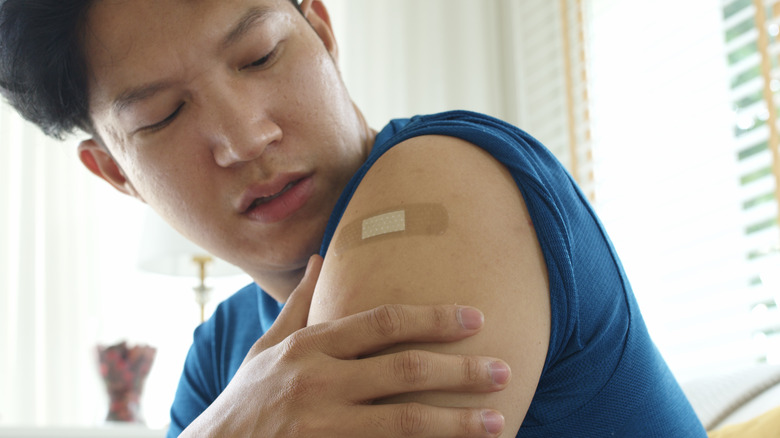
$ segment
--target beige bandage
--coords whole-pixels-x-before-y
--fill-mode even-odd
[[[337,255],[358,246],[391,238],[409,236],[440,235],[444,233],[448,227],[449,217],[446,209],[441,204],[410,204],[378,212],[348,224],[340,232],[335,243],[335,251]]]

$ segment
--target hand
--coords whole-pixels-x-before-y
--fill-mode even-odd
[[[414,306],[388,305],[338,320],[306,327],[308,310],[323,260],[318,255],[310,259],[305,276],[290,298],[274,325],[252,348],[232,381],[218,398],[181,436],[258,437],[492,437],[500,434],[504,421],[500,413],[488,409],[444,408],[412,403],[403,404],[371,405],[372,400],[403,393],[434,390],[469,392],[487,392],[503,390],[509,379],[508,366],[500,360],[480,357],[444,355],[421,351],[410,351],[365,358],[360,358],[399,343],[420,342],[451,342],[473,335],[482,327],[482,315],[475,309],[457,306]]]

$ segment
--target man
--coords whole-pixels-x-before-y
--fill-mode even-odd
[[[379,133],[368,127],[346,91],[337,68],[338,51],[325,6],[319,0],[201,0],[33,2],[6,0],[1,13],[2,69],[0,84],[13,106],[52,135],[77,127],[91,135],[77,149],[85,167],[124,193],[147,203],[184,235],[250,274],[256,282],[226,301],[211,320],[198,329],[173,406],[171,435],[206,436],[539,436],[705,436],[700,424],[647,334],[619,262],[598,221],[564,170],[542,146],[516,128],[477,114],[459,112],[394,121]]]

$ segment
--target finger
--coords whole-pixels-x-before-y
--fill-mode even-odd
[[[371,436],[393,438],[397,437],[458,438],[470,438],[497,437],[503,429],[505,421],[503,416],[499,412],[491,410],[460,408],[443,408],[414,403],[364,406],[357,422],[363,426],[363,435],[367,431],[371,430]],[[366,436],[358,434],[354,436]]]
[[[341,372],[350,375],[351,383],[344,391],[343,397],[357,403],[405,393],[425,391],[451,391],[475,393],[493,392],[505,389],[511,378],[511,371],[507,363],[498,359],[474,356],[440,354],[419,350],[409,350],[400,352],[357,360],[340,364]]]
[[[320,324],[316,330],[312,330],[312,336],[319,337],[317,344],[321,346],[323,352],[337,358],[348,359],[375,353],[398,343],[419,342],[452,342],[477,333],[482,326],[483,314],[476,309],[469,307],[450,305],[430,305],[424,306],[402,305],[384,305],[373,309],[340,319]]]
[[[309,259],[303,279],[291,294],[281,312],[272,326],[255,344],[250,351],[245,361],[260,352],[280,342],[296,331],[305,328],[313,294],[324,260],[318,255],[314,255]]]

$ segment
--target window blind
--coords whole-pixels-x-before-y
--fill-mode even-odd
[[[766,128],[757,127],[744,140],[735,137],[735,125],[746,117],[759,116],[760,87],[749,73],[739,79],[743,85],[735,89],[730,85],[751,66],[737,71],[728,65],[729,47],[741,48],[750,43],[746,12],[729,10],[730,3],[718,4],[708,0],[639,2],[624,0],[594,0],[588,3],[588,40],[590,59],[591,110],[595,161],[596,206],[620,254],[653,337],[676,374],[682,379],[705,373],[714,373],[752,363],[767,354],[753,340],[755,321],[751,312],[757,297],[750,279],[755,269],[745,251],[753,245],[765,246],[776,241],[772,236],[746,233],[747,223],[758,223],[773,213],[765,211],[749,220],[743,207],[746,195],[741,175],[753,172],[757,164],[739,161],[740,143],[757,144],[766,133]],[[741,30],[738,34],[723,22],[726,8]],[[756,64],[759,57],[745,49],[740,62]],[[735,102],[742,102],[750,112],[735,113]]]
[[[778,231],[778,211],[780,171],[780,132],[777,125],[778,116],[777,103],[780,86],[778,63],[780,24],[780,3],[775,0],[765,1],[730,0],[722,2],[725,37],[725,48],[729,69],[729,83],[736,120],[734,124],[735,154],[738,164],[743,237],[745,242],[743,251],[748,264],[748,276],[746,297],[751,307],[753,326],[753,341],[760,361],[780,363],[780,312],[777,307],[780,296],[780,235]]]

